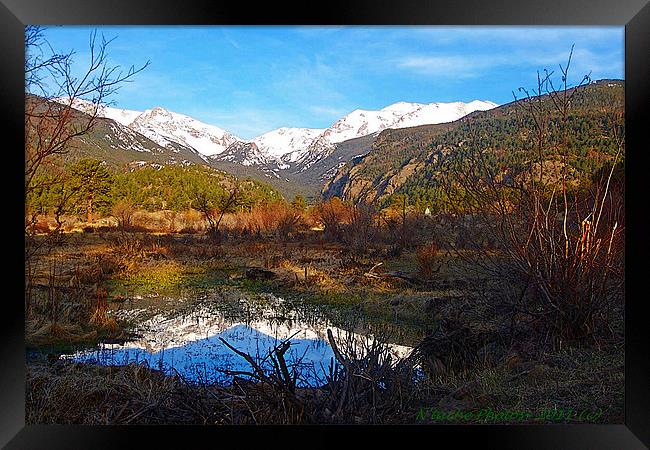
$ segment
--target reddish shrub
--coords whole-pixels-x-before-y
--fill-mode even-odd
[[[431,242],[418,248],[416,252],[416,258],[419,274],[424,278],[430,278],[437,269],[434,269],[434,265],[439,249],[435,242]]]

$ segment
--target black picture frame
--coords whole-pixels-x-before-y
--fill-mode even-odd
[[[522,425],[502,426],[440,425],[397,427],[178,427],[24,426],[25,392],[24,312],[21,292],[24,275],[22,265],[12,262],[5,273],[7,283],[19,292],[4,295],[0,350],[0,444],[9,448],[109,448],[134,447],[136,438],[144,438],[147,446],[187,445],[188,438],[199,436],[222,446],[225,439],[238,439],[241,445],[251,446],[271,443],[309,445],[316,441],[335,445],[343,439],[339,433],[357,437],[383,439],[387,433],[402,432],[401,445],[440,445],[442,437],[461,448],[469,442],[485,447],[512,448],[646,448],[650,443],[650,382],[647,317],[642,313],[645,296],[639,295],[645,267],[635,262],[642,259],[646,233],[641,205],[648,203],[643,184],[643,155],[647,150],[647,118],[650,72],[650,4],[645,0],[608,1],[604,0],[510,0],[490,3],[478,0],[447,1],[330,1],[326,3],[265,3],[186,0],[182,3],[171,0],[146,1],[122,0],[0,0],[0,33],[2,120],[6,130],[2,156],[10,159],[3,176],[7,183],[3,191],[6,202],[14,201],[7,215],[12,228],[6,232],[4,244],[15,243],[15,257],[19,262],[24,248],[21,198],[15,190],[24,185],[20,168],[22,159],[24,95],[24,24],[118,24],[122,25],[175,24],[184,25],[221,24],[482,25],[625,25],[626,138],[627,142],[626,206],[626,275],[627,295],[625,325],[625,425]]]

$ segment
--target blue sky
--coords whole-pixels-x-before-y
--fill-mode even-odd
[[[127,68],[150,60],[150,66],[111,98],[116,107],[139,110],[160,106],[223,128],[243,138],[250,138],[281,126],[325,128],[354,109],[378,109],[398,101],[419,102],[489,100],[501,104],[513,100],[512,93],[520,87],[534,88],[537,70],[548,68],[559,73],[558,65],[567,61],[571,45],[575,44],[570,81],[575,82],[590,71],[592,79],[624,78],[624,27],[312,27],[209,26],[205,27],[96,27],[107,39],[116,38],[109,46],[109,63]],[[79,71],[87,61],[90,27],[65,26],[47,28],[45,35],[55,49],[61,52],[75,49],[75,66]]]

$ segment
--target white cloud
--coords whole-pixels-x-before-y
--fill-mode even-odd
[[[407,69],[419,74],[435,77],[474,77],[480,75],[480,71],[487,68],[494,67],[508,63],[508,58],[501,55],[488,57],[484,56],[464,56],[458,55],[436,56],[413,55],[402,58],[397,61],[397,66],[404,69]]]
[[[404,56],[395,61],[397,67],[407,70],[417,74],[434,78],[466,78],[480,76],[483,71],[511,66],[516,66],[541,70],[546,69],[559,73],[559,65],[565,66],[569,59],[570,47],[563,51],[520,51],[477,55],[456,55],[430,56],[421,54]],[[591,72],[595,75],[600,74],[616,73],[622,71],[623,65],[623,58],[619,52],[613,51],[599,53],[585,48],[576,48],[573,53],[570,73],[580,73],[580,77]]]
[[[491,45],[495,43],[514,46],[531,45],[538,48],[560,45],[569,47],[573,42],[596,42],[611,41],[615,39],[623,40],[624,27],[606,26],[572,26],[568,27],[554,26],[460,26],[446,27],[436,26],[428,26],[424,27],[414,27],[406,32],[400,31],[405,36],[415,35],[422,39],[445,44],[456,44],[467,41],[474,44],[478,43]]]

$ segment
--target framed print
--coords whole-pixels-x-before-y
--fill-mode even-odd
[[[192,2],[131,3],[6,1],[2,7],[3,111],[9,132],[7,177],[24,195],[6,189],[17,210],[8,213],[24,263],[7,266],[18,273],[6,278],[22,297],[7,296],[3,348],[3,442],[8,448],[111,447],[142,437],[175,446],[196,435],[267,443],[294,434],[298,439],[414,433],[420,438],[511,448],[643,448],[648,445],[648,338],[638,293],[644,264],[635,264],[645,232],[641,216],[645,111],[648,97],[648,7],[644,2],[525,4],[343,2],[320,8]]]

